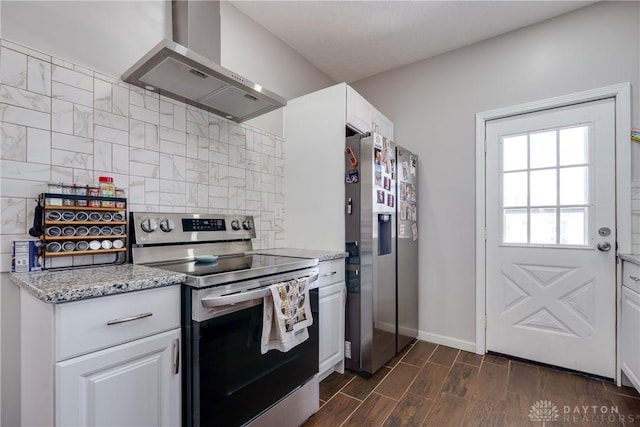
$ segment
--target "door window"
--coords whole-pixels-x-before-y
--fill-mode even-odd
[[[502,245],[589,246],[591,239],[589,226],[591,205],[591,187],[590,182],[592,173],[589,161],[589,137],[591,124],[582,124],[575,126],[534,131],[524,134],[502,136],[500,143],[501,167],[500,175],[501,187],[502,232],[501,241]]]

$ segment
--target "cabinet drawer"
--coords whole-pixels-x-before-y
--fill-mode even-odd
[[[55,310],[55,360],[59,361],[100,349],[116,345],[161,332],[180,327],[180,286],[165,287],[56,305]]]
[[[622,280],[622,285],[634,290],[635,291],[640,293],[640,265],[635,264],[627,261],[623,261]]]
[[[335,283],[344,281],[345,273],[345,269],[344,258],[340,258],[332,260],[320,262],[319,265],[320,270],[319,275],[320,287]]]

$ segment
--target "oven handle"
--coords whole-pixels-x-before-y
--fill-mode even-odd
[[[249,291],[224,296],[210,297],[201,299],[202,306],[206,308],[213,308],[217,307],[237,304],[255,299],[260,299],[268,296],[270,292],[268,286],[266,286],[261,288]],[[309,284],[319,279],[318,273],[307,277]]]

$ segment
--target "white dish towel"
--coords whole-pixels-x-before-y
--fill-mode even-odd
[[[309,285],[307,278],[301,278],[268,286],[271,293],[264,298],[263,324],[261,344],[261,353],[264,354],[273,349],[285,352],[306,340],[309,336],[307,327],[312,325],[313,321],[310,304]]]

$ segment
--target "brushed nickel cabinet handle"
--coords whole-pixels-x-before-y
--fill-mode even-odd
[[[629,278],[637,282],[640,281],[640,277],[639,279],[637,276],[631,276],[630,274]]]
[[[179,339],[175,339],[173,343],[173,374],[175,375],[179,374],[180,362],[180,343]]]
[[[332,271],[334,272],[325,273],[324,275],[325,277],[330,276],[337,274],[337,271]]]
[[[146,312],[148,313],[143,313],[136,315],[128,317],[126,317],[118,319],[114,319],[107,322],[107,326],[118,324],[129,322],[152,316],[153,312]]]

